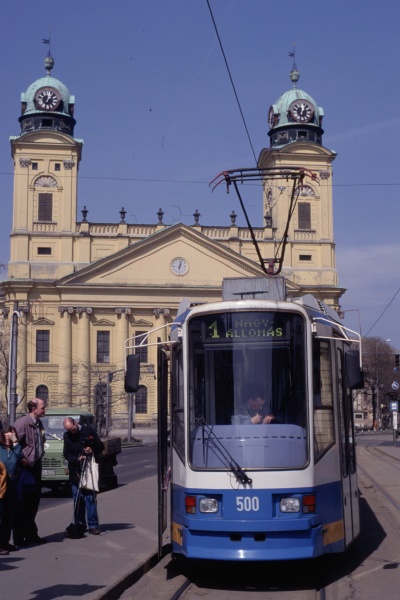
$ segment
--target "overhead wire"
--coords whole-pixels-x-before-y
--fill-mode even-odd
[[[215,30],[220,47],[224,60],[225,64],[235,96],[246,132],[252,151],[255,163],[257,166],[257,159],[248,129],[241,105],[238,96],[236,89],[226,56],[219,33],[210,4],[209,0],[206,0]]]
[[[79,180],[83,180],[108,181],[144,182],[155,183],[177,183],[182,184],[209,185],[210,181],[171,179],[165,179],[125,177],[116,177],[112,176],[106,177],[91,175],[86,176],[79,174]],[[381,182],[383,183],[346,183],[340,184],[336,183],[332,183],[331,187],[339,188],[340,187],[348,188],[353,187],[396,187],[400,186],[400,182],[387,183]],[[17,177],[19,175],[12,172],[0,172],[0,175]],[[253,182],[243,182],[244,185],[260,187],[261,184],[257,184]],[[319,187],[328,187],[329,185],[321,182]],[[57,178],[62,179],[63,176],[58,175]]]
[[[386,311],[390,306],[393,302],[395,298],[400,291],[400,287],[395,293],[391,300],[390,301],[384,309],[380,315],[373,324],[370,328],[366,334],[366,338],[372,330],[379,321],[383,316]]]

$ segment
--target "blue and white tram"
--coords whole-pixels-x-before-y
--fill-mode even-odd
[[[173,554],[195,559],[256,561],[313,558],[325,553],[344,552],[360,532],[352,398],[351,390],[363,384],[358,350],[354,350],[354,341],[340,323],[336,313],[310,296],[289,302],[284,298],[273,300],[231,300],[191,307],[183,315],[179,315],[171,333],[170,361],[171,365],[171,534]]]

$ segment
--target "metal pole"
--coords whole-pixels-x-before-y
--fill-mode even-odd
[[[108,436],[109,428],[109,420],[110,400],[110,396],[109,392],[110,386],[110,381],[112,380],[112,376],[110,372],[108,372],[107,377],[107,381],[106,386],[107,384],[106,392],[107,390],[106,401],[106,420],[105,425],[106,429],[105,433],[106,437]]]
[[[13,425],[16,418],[17,394],[17,357],[18,335],[18,320],[19,316],[18,309],[18,303],[15,301],[12,319],[12,326],[10,350],[9,373],[10,388],[9,413],[9,424]]]
[[[132,394],[128,394],[128,431],[127,440],[130,444],[131,440],[132,421],[133,413],[133,396]]]

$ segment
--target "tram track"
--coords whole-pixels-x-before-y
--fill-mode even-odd
[[[394,491],[393,493],[388,491],[392,486],[388,486],[387,481],[390,480],[390,475],[386,482],[382,482],[382,472],[379,468],[377,472],[380,476],[381,481],[378,481],[377,477],[371,474],[371,471],[376,470],[377,466],[371,465],[371,462],[368,462],[368,469],[360,465],[361,461],[359,459],[358,464],[358,471],[364,478],[369,480],[376,490],[389,502],[391,506],[395,508],[398,514],[400,515],[400,497],[397,486],[393,486]],[[394,474],[392,481],[396,483],[400,470],[400,461],[398,458],[388,454],[381,448],[371,444],[364,447],[365,452],[374,459],[385,465],[385,469],[390,469]]]
[[[239,600],[247,598],[254,600],[282,600],[283,597],[286,600],[326,600],[325,589],[321,590],[293,591],[289,592],[285,590],[274,589],[259,591],[252,589],[245,591],[241,590],[237,592],[218,590],[200,588],[190,581],[187,581],[176,593],[166,600],[197,600],[201,597],[211,600]]]
[[[320,579],[324,576],[325,568],[323,564],[310,561],[291,562],[289,579],[288,575],[288,565],[286,561],[279,561],[271,563],[249,563],[232,566],[222,561],[209,561],[195,562],[184,559],[173,559],[166,555],[157,565],[121,596],[121,600],[136,600],[146,598],[157,598],[157,600],[214,600],[267,600],[326,600],[325,587],[319,586]]]

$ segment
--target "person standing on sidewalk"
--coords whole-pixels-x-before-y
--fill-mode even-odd
[[[69,476],[72,491],[75,510],[74,515],[75,525],[80,529],[85,531],[87,525],[89,534],[96,535],[100,535],[100,530],[95,491],[81,488],[79,486],[83,466],[85,465],[87,458],[93,457],[97,462],[105,446],[101,441],[96,431],[91,427],[84,425],[82,426],[71,417],[66,417],[63,422],[64,427],[66,430],[63,437],[64,443],[63,455],[68,462]]]
[[[4,464],[6,471],[6,478],[7,480],[5,492],[1,501],[0,536],[0,550],[14,551],[18,548],[10,543],[11,535],[14,525],[14,516],[16,500],[16,473],[23,455],[21,447],[17,439],[16,432],[14,426],[0,431],[0,462]]]
[[[42,460],[44,453],[45,434],[43,425],[40,417],[45,416],[45,404],[42,399],[36,398],[27,403],[28,414],[16,420],[14,424],[18,440],[22,448],[23,456],[21,461],[22,467],[17,483],[17,496],[14,529],[14,545],[44,544],[48,541],[44,538],[39,538],[38,529],[35,521],[39,506],[41,494]]]
[[[7,473],[5,465],[0,461],[0,529],[3,525],[3,521],[4,505],[3,503],[7,488]],[[0,546],[0,556],[5,556],[9,554],[9,551],[4,547]]]

